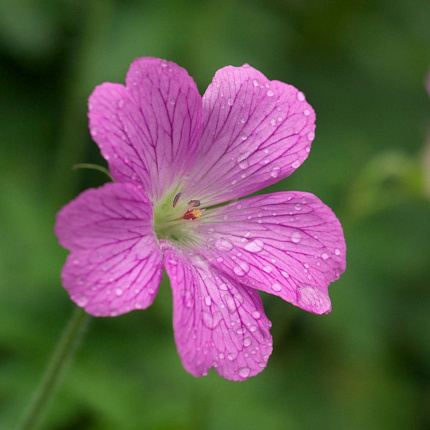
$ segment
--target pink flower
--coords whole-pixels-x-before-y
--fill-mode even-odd
[[[272,351],[271,324],[265,315],[258,290],[273,294],[308,311],[320,314],[331,312],[328,284],[338,278],[345,269],[345,244],[341,225],[331,210],[312,194],[301,192],[283,192],[238,199],[285,178],[300,166],[308,156],[314,135],[315,114],[302,93],[292,86],[276,81],[270,81],[258,71],[247,65],[238,68],[229,66],[218,71],[202,99],[193,80],[184,69],[173,63],[153,58],[139,58],[132,63],[126,78],[126,86],[106,82],[96,88],[89,99],[89,120],[91,133],[107,162],[115,182],[84,192],[59,212],[55,229],[61,245],[71,251],[62,272],[62,281],[72,299],[89,313],[98,316],[114,316],[151,305],[157,293],[164,267],[170,279],[173,295],[173,323],[178,351],[186,370],[196,376],[206,375],[212,366],[225,379],[242,380],[259,373],[265,366]]]

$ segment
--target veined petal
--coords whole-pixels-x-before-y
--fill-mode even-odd
[[[113,316],[148,307],[152,302],[158,290],[162,275],[162,256],[152,228],[152,205],[144,192],[139,188],[131,184],[109,183],[97,189],[91,189],[84,192],[58,212],[55,230],[61,245],[71,251],[62,272],[63,284],[73,300],[91,314],[98,316]]]
[[[312,194],[300,192],[282,192],[252,197],[207,211],[205,215],[205,222],[199,223],[198,232],[208,237],[206,253],[211,256],[210,263],[229,276],[239,278],[242,284],[279,296],[285,300],[308,311],[318,314],[331,312],[331,304],[328,294],[328,284],[339,277],[346,267],[346,246],[341,226],[333,211]]]
[[[184,69],[171,62],[153,58],[140,58],[133,62],[127,74],[126,87],[119,84],[105,83],[97,87],[89,98],[89,115],[91,135],[99,146],[104,157],[108,162],[111,174],[117,182],[128,182],[142,185],[153,201],[157,200],[165,189],[170,187],[177,179],[183,176],[195,155],[202,132],[203,120],[201,97],[193,80]]]
[[[269,331],[271,324],[265,315],[260,297],[257,291],[245,288],[233,278],[213,270],[206,264],[204,255],[185,255],[180,251],[170,250],[165,253],[165,266],[172,284],[174,313],[173,318],[176,344],[185,369],[195,376],[206,375],[212,366],[224,378],[232,380],[243,380],[258,373],[264,369],[272,351],[272,339]]]
[[[313,109],[305,100],[304,95],[291,85],[276,81],[269,81],[263,74],[249,66],[237,67],[228,66],[218,71],[203,97],[203,106],[205,118],[204,129],[194,168],[190,176],[190,184],[187,190],[191,198],[197,198],[203,203],[216,204],[244,196],[268,186],[286,177],[299,167],[307,157],[314,137],[315,123],[315,115]]]

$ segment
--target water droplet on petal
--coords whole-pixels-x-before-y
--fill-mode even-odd
[[[233,248],[233,244],[229,241],[225,239],[221,238],[215,241],[215,246],[218,250],[223,251],[229,251]]]
[[[229,360],[231,361],[235,359],[236,357],[234,353],[229,353],[227,356],[228,360]]]
[[[259,239],[254,239],[256,240],[249,241],[249,242],[245,244],[244,249],[250,252],[254,253],[259,252],[263,249],[264,245],[263,241]]]
[[[171,99],[170,102],[171,105],[175,105],[176,101],[175,99]]]
[[[329,258],[329,254],[327,252],[323,252],[321,255],[321,257],[323,260],[327,260]]]
[[[248,138],[247,134],[243,133],[240,135],[240,137],[242,140],[246,140]]]
[[[261,316],[260,312],[256,310],[251,313],[253,314],[251,314],[254,319],[258,320]]]
[[[300,166],[300,162],[299,160],[295,160],[291,165],[294,169],[296,169]]]
[[[314,138],[315,137],[315,133],[313,132],[309,132],[307,135],[307,139],[310,141],[312,141]]]
[[[335,255],[339,256],[341,253],[340,249],[336,248],[334,251]]]
[[[310,111],[307,109],[306,108],[303,112],[305,116],[309,116],[310,115]]]
[[[124,100],[122,99],[120,99],[117,103],[118,108],[122,108],[124,105]]]
[[[301,239],[301,233],[298,231],[294,231],[292,234],[291,239],[292,237],[292,242],[295,243],[299,243]]]
[[[223,297],[224,300],[227,306],[228,310],[232,313],[236,311],[236,306],[234,302],[234,300],[232,296],[228,294],[225,294]]]
[[[271,287],[273,291],[277,292],[281,291],[282,288],[280,284],[276,283],[271,286]]]
[[[255,87],[259,86],[259,81],[256,79],[253,80],[253,84]]]
[[[77,302],[78,306],[83,307],[87,305],[89,300],[88,301],[88,297],[84,295],[82,295],[76,299],[76,304]]]
[[[271,171],[270,174],[270,175],[272,178],[276,178],[279,174],[281,169],[280,166],[274,166]]]
[[[234,102],[233,98],[229,97],[227,100],[227,104],[230,106],[234,105],[233,104],[233,100]]]
[[[246,117],[242,117],[240,120],[241,123],[245,123],[246,121]]]
[[[250,369],[247,367],[243,367],[239,369],[239,376],[243,378],[247,378],[250,374]]]
[[[297,94],[297,99],[300,101],[304,101],[305,99],[305,97],[303,93],[299,91]]]
[[[228,289],[227,285],[224,283],[222,283],[218,286],[220,290],[227,291]]]
[[[121,296],[123,294],[123,290],[121,288],[117,288],[116,290],[115,288],[115,293],[117,296]]]
[[[212,314],[208,312],[203,312],[203,321],[206,326],[207,327],[211,329],[215,328],[220,322],[222,318],[222,316],[221,312],[217,311]]]
[[[272,97],[274,94],[275,93],[271,90],[268,90],[266,94],[267,94],[268,97]]]
[[[302,284],[298,286],[297,293],[297,304],[301,307],[305,309],[319,314],[329,312],[331,309],[331,302],[329,297],[327,293],[315,287],[306,284]]]
[[[249,163],[248,158],[251,153],[248,150],[247,152],[241,153],[239,154],[237,159],[239,167],[242,169],[246,169],[248,167]]]
[[[250,271],[250,266],[244,261],[239,261],[237,266],[234,267],[234,273],[238,276],[243,276]]]
[[[250,346],[252,343],[252,341],[250,337],[248,337],[243,340],[243,345],[246,347]]]
[[[238,334],[242,334],[246,332],[246,329],[243,327],[241,327],[237,329],[236,332]]]
[[[208,306],[210,306],[212,302],[211,298],[210,296],[206,296],[205,299],[205,304]]]

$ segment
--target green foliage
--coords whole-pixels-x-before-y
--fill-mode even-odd
[[[330,289],[334,310],[327,316],[310,315],[268,295],[263,297],[268,316],[273,321],[274,352],[264,373],[243,383],[228,382],[213,374],[197,380],[184,371],[176,351],[171,324],[171,294],[166,280],[152,308],[111,319],[93,319],[73,365],[62,384],[41,429],[49,430],[226,429],[420,429],[430,427],[428,400],[430,381],[430,292],[429,288],[430,198],[424,181],[430,177],[423,159],[430,125],[430,100],[423,84],[430,65],[430,4],[424,0],[327,1],[264,0],[94,1],[0,0],[1,177],[0,210],[1,235],[0,268],[0,429],[13,428],[29,401],[51,352],[74,307],[60,283],[60,271],[67,253],[57,243],[52,230],[57,210],[81,190],[102,184],[107,178],[99,172],[73,168],[74,163],[104,163],[90,139],[86,123],[86,99],[96,84],[106,81],[122,82],[130,62],[139,55],[169,58],[187,69],[203,92],[218,67],[250,63],[271,78],[291,83],[302,90],[317,112],[317,133],[309,159],[293,176],[274,186],[272,190],[292,189],[313,192],[334,209],[343,224],[348,247],[346,273]]]

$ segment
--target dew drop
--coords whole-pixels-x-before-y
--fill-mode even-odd
[[[303,113],[305,116],[309,116],[310,115],[310,111],[307,109],[306,108],[303,112]]]
[[[271,286],[271,287],[273,291],[277,292],[281,291],[282,287],[281,288],[280,284],[276,283]]]
[[[82,295],[76,299],[76,304],[77,302],[78,306],[83,307],[87,305],[89,300],[87,296],[83,295]]]
[[[211,329],[217,327],[220,322],[222,318],[222,313],[218,311],[213,313],[205,312],[203,312],[203,321],[206,326],[207,327]]]
[[[116,290],[115,288],[115,293],[117,296],[121,296],[123,294],[123,290],[121,288],[117,288]]]
[[[211,298],[210,296],[206,296],[205,299],[205,304],[208,306],[210,306],[212,302]]]
[[[303,93],[299,91],[297,94],[297,99],[300,101],[304,101],[305,99],[305,97]]]
[[[171,105],[175,105],[176,101],[175,99],[171,99],[170,102]]]
[[[233,98],[229,97],[227,100],[227,104],[230,106],[234,105],[233,104]]]
[[[291,165],[294,169],[296,169],[300,166],[300,162],[299,160],[295,160]]]
[[[250,268],[248,264],[244,261],[240,261],[237,266],[234,267],[234,273],[238,276],[243,276],[247,273],[249,272]]]
[[[296,205],[295,203],[295,209],[298,211],[300,211],[302,208],[301,204],[297,203]]]
[[[234,302],[234,300],[232,296],[228,294],[225,294],[223,298],[227,306],[228,310],[232,313],[236,311],[236,306]]]
[[[225,283],[221,283],[218,287],[220,290],[227,291],[228,289],[227,285]]]
[[[257,320],[261,317],[261,315],[259,311],[256,310],[251,313],[253,314],[251,314],[254,319]]]
[[[307,135],[307,139],[310,141],[312,141],[314,138],[315,137],[315,133],[313,132],[309,132]]]
[[[268,97],[272,97],[274,94],[275,93],[271,90],[268,90],[266,94],[267,94]]]
[[[288,279],[289,278],[289,274],[285,271],[281,271],[281,273],[284,277]]]
[[[236,357],[234,353],[229,353],[227,356],[228,360],[233,361],[235,358]]]
[[[248,158],[250,154],[250,153],[248,150],[247,152],[241,153],[239,154],[237,159],[239,167],[242,169],[246,169],[248,167],[249,163]]]
[[[238,334],[242,334],[246,332],[246,329],[243,327],[241,327],[237,329],[236,332]]]
[[[240,137],[242,140],[246,140],[248,138],[247,134],[243,133],[240,135]]]
[[[255,253],[259,252],[263,249],[264,245],[263,241],[259,239],[254,239],[256,240],[249,241],[246,245],[245,243],[244,249],[250,252]]]
[[[321,257],[323,260],[327,260],[329,258],[329,254],[327,252],[323,252],[321,255]]]
[[[259,81],[256,79],[253,80],[253,84],[255,87],[259,86]]]
[[[250,337],[248,337],[243,340],[243,345],[246,347],[250,346],[252,343],[252,341]]]
[[[229,251],[233,248],[233,244],[227,240],[222,238],[215,240],[215,246],[218,250],[223,251]]]
[[[340,249],[336,248],[334,251],[335,255],[339,256],[341,253]]]
[[[240,120],[241,123],[245,123],[246,121],[246,117],[242,117]]]
[[[124,105],[124,100],[122,99],[120,99],[117,103],[118,108],[122,108]]]
[[[291,239],[292,237],[292,242],[295,243],[299,243],[301,239],[301,233],[298,231],[294,231],[292,234]]]
[[[239,369],[239,376],[243,378],[247,378],[250,374],[250,369],[247,367],[243,367]]]
[[[276,178],[279,174],[281,169],[280,166],[274,166],[271,171],[270,174],[270,175],[272,178]]]

